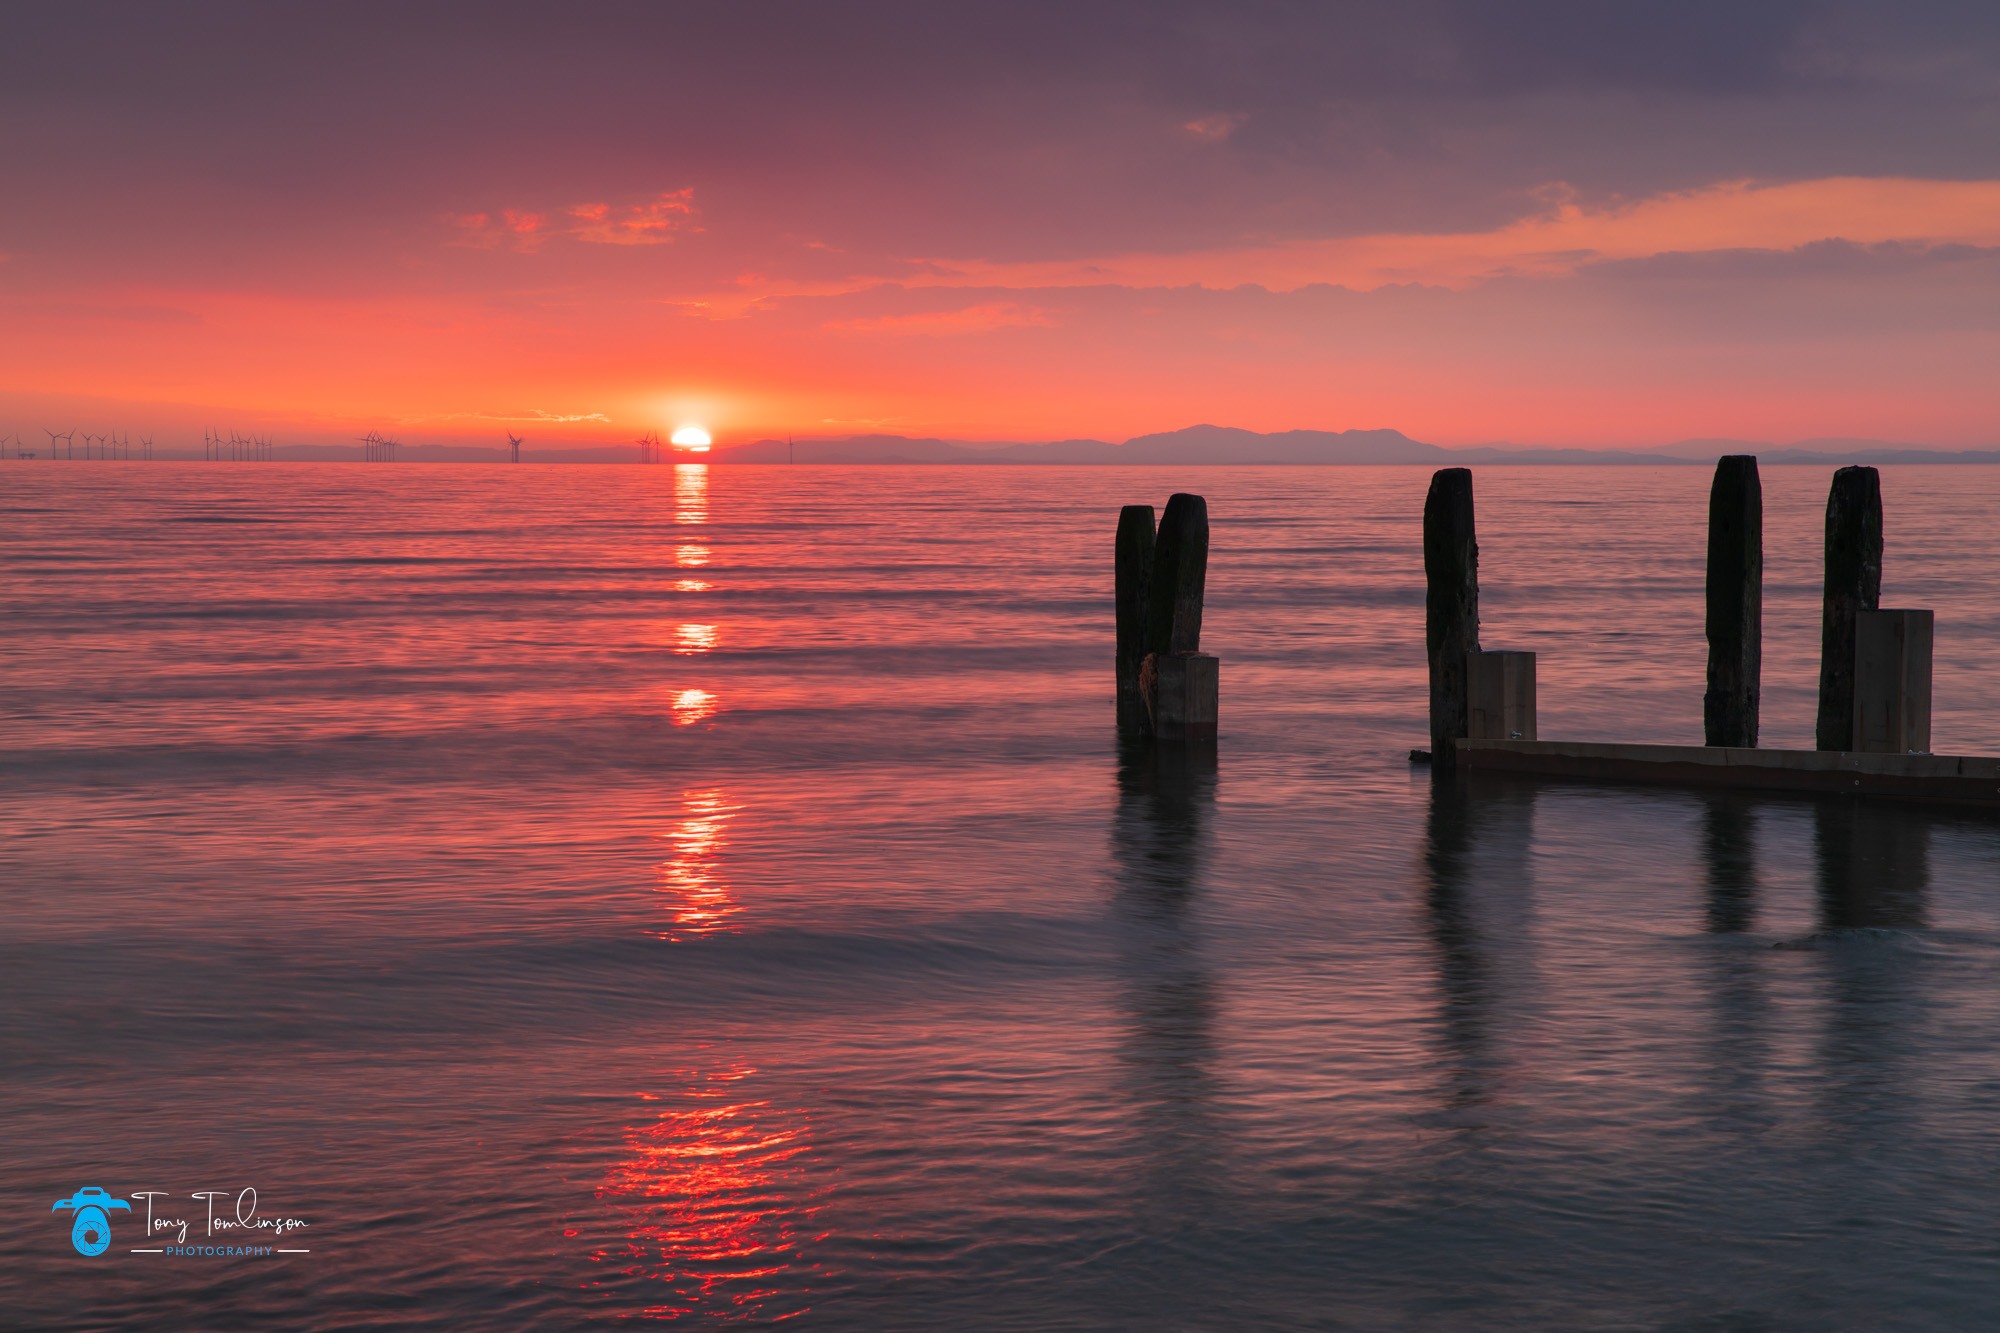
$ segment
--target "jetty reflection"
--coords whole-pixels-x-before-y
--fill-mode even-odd
[[[1124,737],[1117,754],[1118,799],[1111,826],[1113,901],[1125,1026],[1119,1052],[1135,1114],[1133,1129],[1142,1167],[1137,1208],[1149,1227],[1174,1225],[1227,1185],[1215,1163],[1219,1139],[1214,1121],[1217,990],[1204,954],[1196,912],[1203,881],[1218,772],[1214,746],[1157,744],[1144,738]]]
[[[1844,802],[1821,804],[1814,812],[1814,841],[1821,925],[1824,930],[1877,929],[1922,929],[1926,923],[1925,904],[1929,883],[1929,851],[1932,820],[1924,814],[1870,803]]]
[[[1707,886],[1706,905],[1706,929],[1715,934],[1739,934],[1753,929],[1756,913],[1755,814],[1748,802],[1736,795],[1709,795],[1702,804],[1702,858]]]
[[[1535,789],[1527,784],[1482,784],[1481,791],[1447,773],[1432,782],[1423,859],[1425,919],[1437,967],[1437,1029],[1443,1063],[1442,1110],[1462,1115],[1495,1099],[1498,1069],[1504,1064],[1500,1032],[1507,1010],[1532,989],[1522,971],[1533,963],[1527,929],[1532,917],[1533,872],[1531,858],[1535,813]]]
[[[1783,992],[1804,985],[1812,996],[1821,1121],[1872,1140],[1898,1119],[1909,1092],[1898,1072],[1925,1019],[1930,953],[1907,935],[1927,927],[1933,831],[1967,815],[1860,799],[1806,799],[1729,792],[1677,797],[1634,794],[1631,805],[1608,817],[1599,793],[1579,808],[1531,780],[1438,776],[1432,784],[1418,886],[1434,962],[1442,1109],[1462,1128],[1477,1128],[1490,1118],[1466,1112],[1500,1097],[1510,1064],[1562,1066],[1565,1058],[1511,1040],[1525,1032],[1545,989],[1536,973],[1534,912],[1537,822],[1549,824],[1550,854],[1576,835],[1576,818],[1614,838],[1619,817],[1657,829],[1662,818],[1686,819],[1692,799],[1688,875],[1677,895],[1671,856],[1663,859],[1642,903],[1619,884],[1547,925],[1552,930],[1590,930],[1594,914],[1633,910],[1654,914],[1679,899],[1683,938],[1754,936],[1762,917],[1793,920],[1810,904],[1808,932],[1702,948],[1693,974],[1706,1024],[1689,1032],[1696,1054],[1690,1113],[1718,1126],[1752,1133],[1781,1117],[1787,1064],[1800,1054],[1775,1033],[1785,1025]],[[1559,984],[1603,997],[1606,1041],[1650,1045],[1676,1025],[1638,994],[1572,974]],[[1632,957],[1671,986],[1675,971],[1651,945]]]

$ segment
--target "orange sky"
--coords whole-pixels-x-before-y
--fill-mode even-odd
[[[1246,73],[1239,86],[1163,94],[1130,68],[1006,52],[971,70],[956,101],[939,82],[711,114],[701,106],[603,106],[574,62],[543,78],[534,130],[464,115],[450,85],[404,107],[395,126],[325,121],[341,85],[291,19],[275,18],[242,42],[296,43],[297,80],[182,111],[144,101],[51,113],[0,142],[37,198],[138,181],[148,202],[0,223],[0,434],[72,426],[186,435],[210,424],[333,438],[380,427],[414,440],[618,440],[699,420],[723,442],[773,434],[895,433],[995,439],[1121,438],[1206,421],[1264,430],[1392,426],[1432,443],[1653,444],[1696,435],[1773,440],[1847,435],[1955,446],[2000,446],[1993,373],[2000,278],[2000,166],[1924,139],[1958,113],[1935,86],[1915,109],[1914,75],[1811,84],[1795,31],[1764,32],[1772,63],[1733,74],[1748,85],[1717,95],[1697,47],[1684,68],[1493,92],[1474,75],[1414,101],[1391,88],[1332,106],[1306,82],[1288,103]],[[711,94],[727,103],[733,33],[717,31]],[[504,57],[532,69],[549,36],[528,31]],[[574,54],[618,58],[601,31],[573,38]],[[1018,102],[1023,71],[1039,71],[1041,101]],[[92,42],[50,19],[45,44]],[[1586,48],[1578,68],[1629,58]],[[1809,93],[1823,124],[1799,119]]]

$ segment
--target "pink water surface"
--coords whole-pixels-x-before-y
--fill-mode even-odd
[[[1978,1326],[1999,1301],[2000,824],[1902,807],[1547,784],[1440,790],[1404,757],[1425,736],[1419,519],[1428,472],[1414,468],[799,468],[88,464],[1,464],[7,839],[0,883],[0,1307],[24,1327],[533,1329],[620,1318],[857,1328],[1858,1328]],[[1539,652],[1543,736],[1699,742],[1705,467],[1477,469],[1485,645]],[[1122,746],[1112,730],[1109,554],[1118,505],[1203,492],[1214,524],[1204,646],[1223,658],[1223,733],[1212,765]],[[1885,467],[1885,602],[1938,612],[1936,749],[2000,754],[2000,703],[1983,684],[2000,654],[2000,468]],[[1829,468],[1767,467],[1764,743],[1808,745],[1817,675],[1819,531]],[[139,1255],[141,1223],[114,1214],[112,1251],[85,1259],[50,1203],[90,1184],[114,1192],[257,1188],[264,1212],[308,1218],[302,1256]]]

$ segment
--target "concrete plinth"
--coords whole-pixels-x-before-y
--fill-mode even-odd
[[[1887,609],[1856,612],[1853,731],[1856,752],[1899,754],[1930,751],[1934,614],[1931,610]]]
[[[1468,738],[1504,740],[1536,740],[1536,658],[1533,652],[1509,651],[1473,651],[1467,654],[1467,672],[1469,689]]]
[[[1157,739],[1172,741],[1215,740],[1219,703],[1219,664],[1216,656],[1201,653],[1155,654],[1148,655],[1142,668],[1141,685],[1153,733]]]

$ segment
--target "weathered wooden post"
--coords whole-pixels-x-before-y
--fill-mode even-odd
[[[1154,511],[1151,505],[1126,505],[1121,509],[1115,548],[1115,580],[1117,719],[1120,727],[1143,730],[1148,727],[1145,704],[1140,689],[1140,676],[1147,648],[1146,620],[1155,553]]]
[[[1165,740],[1204,740],[1216,737],[1219,687],[1218,660],[1199,651],[1209,533],[1205,499],[1200,496],[1178,492],[1171,496],[1162,516],[1154,545],[1152,575],[1146,603],[1145,640],[1147,655],[1141,669],[1140,691],[1154,735]]]
[[[1477,557],[1471,471],[1460,467],[1437,470],[1432,478],[1424,509],[1424,558],[1427,583],[1426,612],[1426,641],[1429,663],[1431,741],[1436,763],[1449,764],[1452,742],[1469,734],[1468,653],[1479,651]]]
[[[1739,455],[1719,458],[1710,493],[1706,586],[1706,636],[1709,647],[1704,713],[1705,746],[1756,747],[1758,739],[1761,653],[1762,510],[1760,477],[1755,456]]]
[[[1154,569],[1147,603],[1146,651],[1158,654],[1199,652],[1209,533],[1205,499],[1200,496],[1178,492],[1170,497],[1161,519],[1154,548]]]
[[[1878,609],[1883,549],[1882,511],[1878,470],[1872,467],[1848,466],[1835,472],[1825,515],[1822,651],[1815,748],[1824,751],[1854,751],[1855,624],[1857,612]]]

